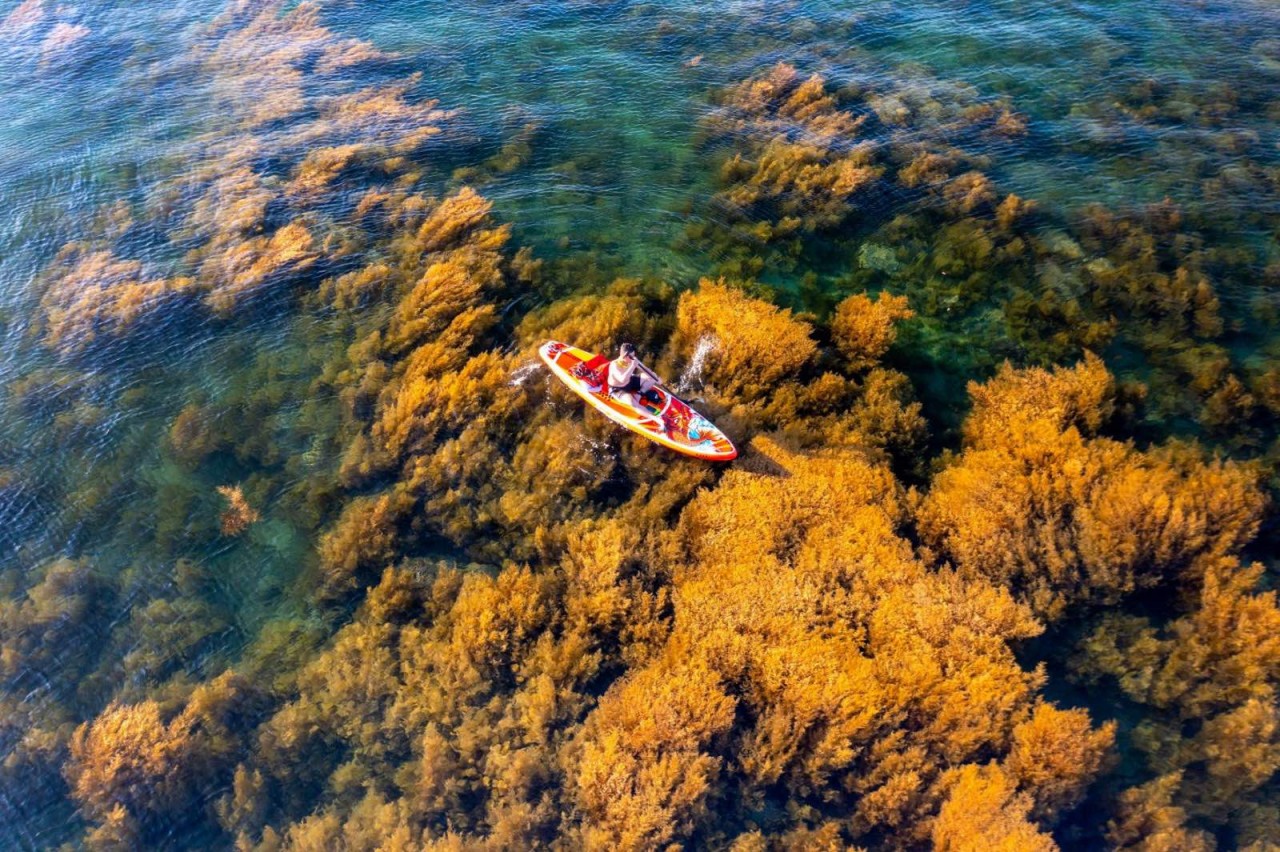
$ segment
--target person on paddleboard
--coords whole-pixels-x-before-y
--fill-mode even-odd
[[[665,432],[667,427],[660,417],[655,417],[641,406],[641,396],[655,387],[658,383],[658,378],[638,361],[633,344],[623,342],[620,347],[618,357],[610,362],[607,379],[610,396],[619,401],[624,402],[641,415],[653,422]]]

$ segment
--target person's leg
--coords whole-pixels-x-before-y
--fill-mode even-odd
[[[636,408],[637,399],[636,394],[640,388],[640,384],[638,376],[633,374],[625,385],[612,387],[610,393],[613,398],[629,405],[633,408]]]
[[[641,400],[649,400],[653,405],[661,405],[661,398],[655,390],[659,382],[655,379],[647,374],[642,377],[640,384],[639,396]]]
[[[643,407],[639,398],[639,392],[624,389],[620,389],[614,392],[614,397],[618,400],[627,404],[638,414],[645,419],[657,425],[661,431],[666,432],[666,424],[661,418],[653,416]]]

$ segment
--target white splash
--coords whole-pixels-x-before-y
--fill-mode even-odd
[[[541,366],[541,362],[533,362],[523,365],[512,372],[510,385],[514,387],[521,387]]]
[[[717,342],[713,335],[705,335],[697,341],[693,355],[677,381],[675,389],[678,394],[686,393],[692,388],[695,382],[701,386],[706,360],[710,353],[715,350]]]
[[[610,445],[605,441],[600,441],[593,439],[585,433],[579,433],[579,448],[599,461],[613,454]]]

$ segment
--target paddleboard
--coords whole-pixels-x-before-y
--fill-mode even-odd
[[[589,352],[558,341],[549,341],[539,348],[539,354],[553,374],[590,405],[618,424],[659,444],[686,455],[706,460],[727,461],[737,458],[737,450],[725,434],[704,417],[666,389],[659,385],[646,394],[644,415],[638,412],[627,403],[613,398],[608,392],[607,375],[610,359],[606,356]],[[665,431],[659,426],[657,420],[665,424]]]

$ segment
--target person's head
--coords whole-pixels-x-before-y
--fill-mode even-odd
[[[619,359],[631,359],[635,357],[635,348],[630,342],[625,342],[620,345],[619,354]]]

